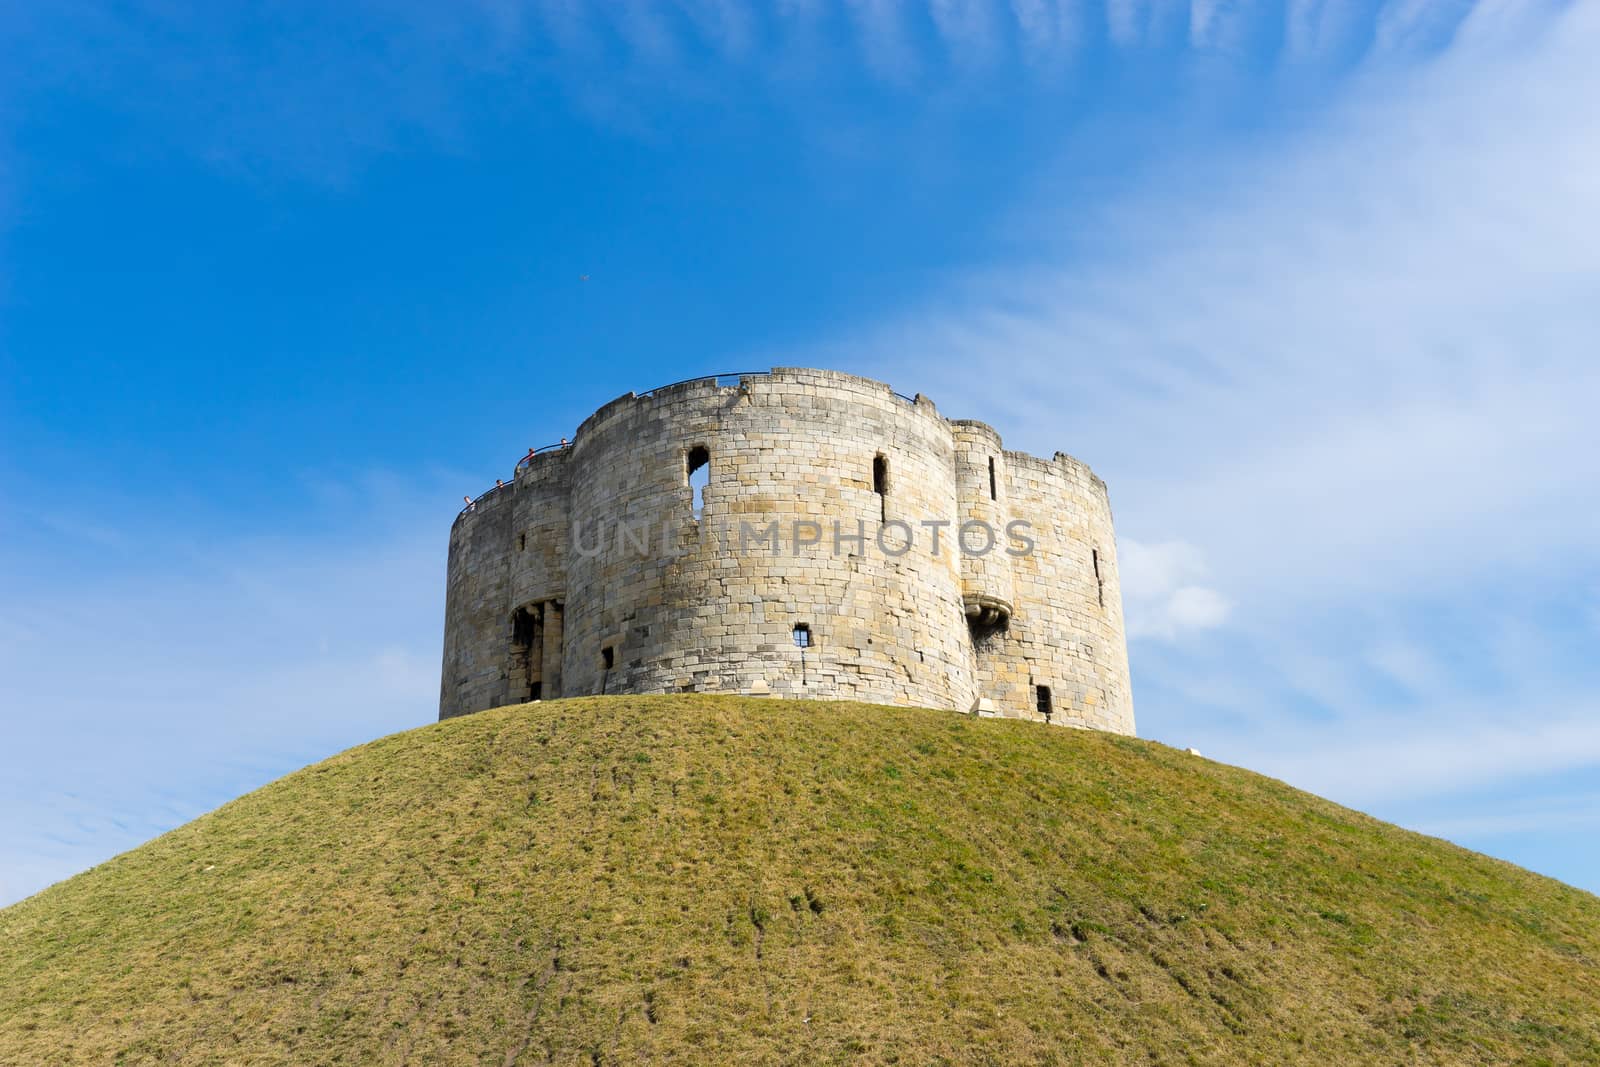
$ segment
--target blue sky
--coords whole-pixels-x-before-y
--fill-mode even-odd
[[[614,395],[706,372],[815,364],[868,374],[1000,427],[1010,448],[1077,454],[1108,479],[1117,514],[1140,733],[1276,776],[1380,816],[1600,891],[1600,341],[1600,6],[1593,3],[1079,0],[532,2],[10,6],[0,10],[0,903],[29,894],[309,761],[435,717],[446,535],[457,506]]]

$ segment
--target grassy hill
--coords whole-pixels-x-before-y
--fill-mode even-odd
[[[919,710],[687,696],[582,699],[503,709],[387,737],[291,775],[104,865],[0,912],[0,1063],[462,1063],[963,1063],[1600,1062],[1600,899],[1500,862],[1383,824],[1265,778],[1134,739]]]

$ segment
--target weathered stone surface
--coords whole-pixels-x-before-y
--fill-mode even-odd
[[[982,423],[946,420],[925,397],[907,401],[881,383],[835,372],[784,368],[725,384],[706,379],[611,401],[583,423],[569,448],[540,454],[462,513],[451,532],[440,714],[446,717],[525,700],[600,693],[723,692],[949,707],[1131,733],[1134,725],[1114,539],[1106,487],[1086,466],[1060,452],[1050,461],[1002,449],[999,434]],[[688,468],[704,454],[710,471],[698,517]]]

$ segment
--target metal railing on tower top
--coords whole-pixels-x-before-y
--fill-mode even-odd
[[[532,449],[517,462],[514,470],[519,471],[525,466],[536,456],[570,447],[572,443],[563,439],[563,441]]]

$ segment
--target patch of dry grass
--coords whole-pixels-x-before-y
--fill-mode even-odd
[[[1397,829],[1257,776],[1134,739],[933,712],[852,705],[682,696],[581,699],[490,711],[383,739],[294,774],[113,861],[0,912],[0,1064],[113,1063],[905,1063],[1600,1062],[1600,899],[1502,863]]]

